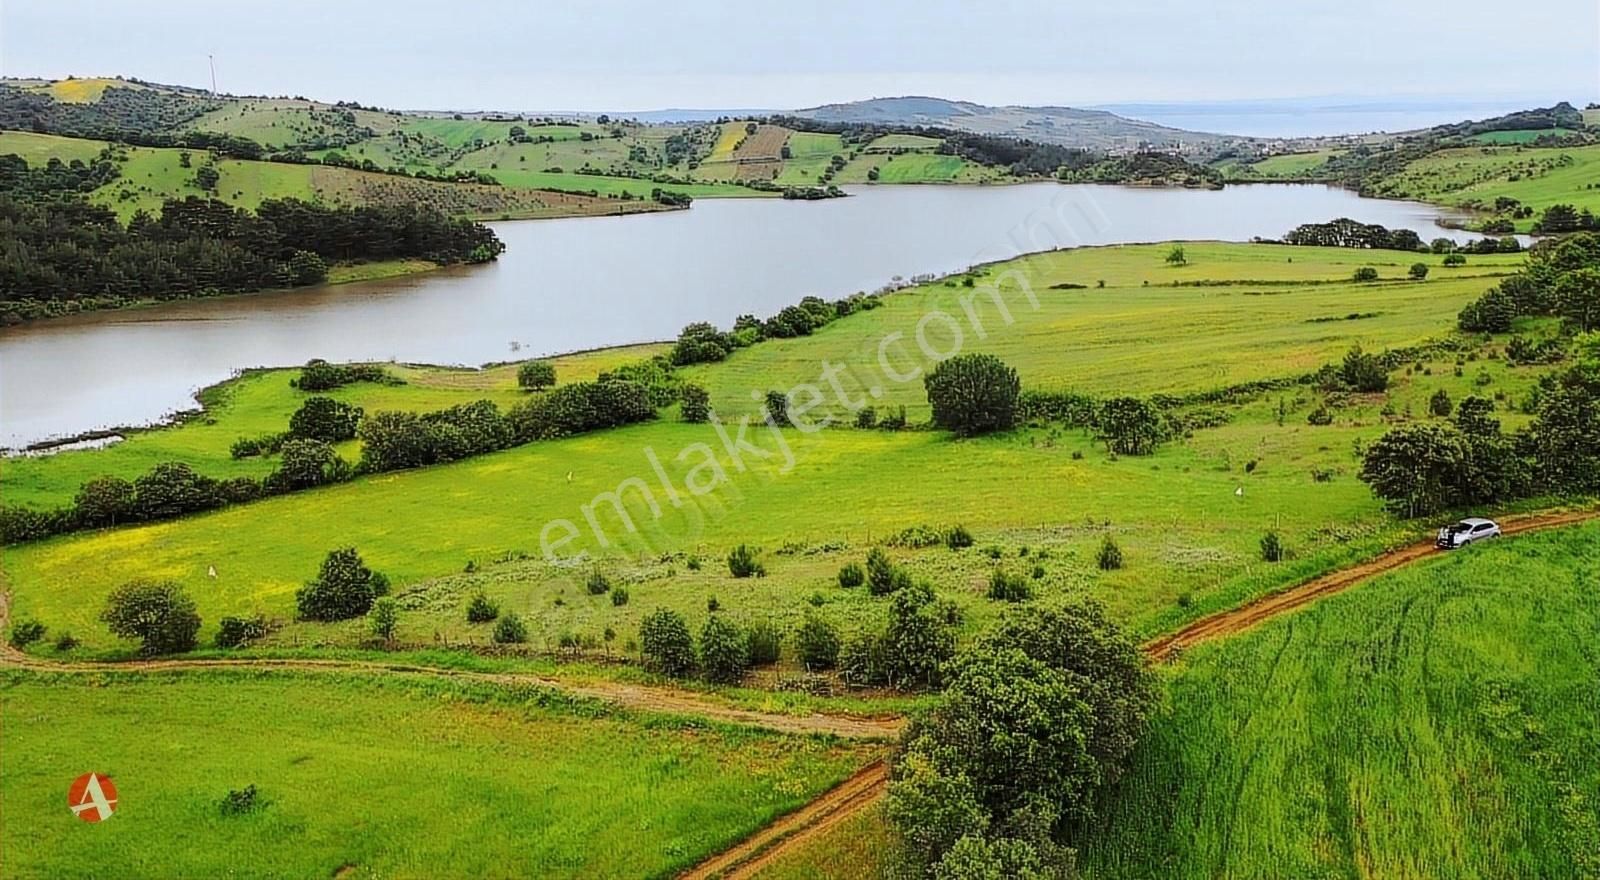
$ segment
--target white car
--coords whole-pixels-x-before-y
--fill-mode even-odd
[[[1502,532],[1498,524],[1491,520],[1482,518],[1466,518],[1457,523],[1445,526],[1439,530],[1435,546],[1441,549],[1456,549],[1477,541],[1501,536]]]

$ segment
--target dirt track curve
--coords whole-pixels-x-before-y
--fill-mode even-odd
[[[888,770],[881,762],[875,763],[805,807],[781,819],[732,848],[710,858],[680,876],[679,880],[743,880],[751,877],[793,847],[818,836],[878,801],[888,789]],[[1239,607],[1204,617],[1173,633],[1144,643],[1140,650],[1154,663],[1164,663],[1175,658],[1183,649],[1202,642],[1230,636],[1273,617],[1284,614],[1383,574],[1441,553],[1430,541],[1391,551],[1359,565],[1322,576]],[[1531,516],[1502,522],[1503,534],[1513,535],[1600,519],[1600,510]]]
[[[788,733],[818,733],[858,739],[892,739],[904,728],[905,718],[820,714],[795,716],[746,710],[715,702],[689,691],[614,682],[573,683],[531,674],[469,672],[414,665],[361,661],[250,658],[228,659],[179,659],[94,663],[62,663],[33,658],[0,641],[0,664],[47,671],[75,673],[140,672],[211,668],[246,668],[425,676],[515,686],[539,686],[636,710],[682,715]],[[681,880],[749,878],[792,847],[817,837],[876,802],[887,790],[888,770],[884,761],[876,761],[815,800],[681,875]],[[1400,548],[1353,567],[1325,575],[1232,609],[1201,618],[1178,631],[1142,644],[1141,651],[1154,663],[1166,663],[1194,644],[1227,637],[1375,577],[1440,553],[1430,541]],[[1503,533],[1510,536],[1600,519],[1600,509],[1530,516],[1502,521]],[[0,631],[9,617],[10,595],[0,592]]]

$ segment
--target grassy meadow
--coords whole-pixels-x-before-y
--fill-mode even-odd
[[[0,845],[5,877],[90,877],[115,864],[123,874],[168,876],[437,877],[443,865],[456,876],[622,877],[671,876],[829,788],[871,758],[872,748],[620,713],[538,691],[376,677],[210,672],[97,678],[9,671],[0,674],[0,697],[6,729],[6,760],[0,763],[0,796],[7,808]],[[66,786],[90,770],[110,776],[118,788],[117,813],[98,826],[81,823],[64,808]],[[229,816],[218,806],[229,790],[258,786],[258,809]]]
[[[1495,542],[1396,573],[1230,640],[1196,648],[1171,675],[1167,708],[1137,752],[1130,773],[1106,801],[1098,831],[1080,849],[1086,878],[1185,878],[1376,877],[1425,880],[1484,878],[1582,878],[1600,875],[1600,742],[1593,736],[1600,705],[1593,682],[1600,671],[1593,638],[1600,625],[1600,527],[1591,525]]]
[[[1465,147],[1443,150],[1412,162],[1401,172],[1384,180],[1382,195],[1418,199],[1460,207],[1491,206],[1498,197],[1511,197],[1540,212],[1554,204],[1567,204],[1600,212],[1600,190],[1591,186],[1600,180],[1600,146],[1541,148],[1514,146]],[[1519,232],[1529,232],[1535,217],[1515,221]]]
[[[751,392],[817,381],[823,359],[853,365],[891,328],[913,334],[917,317],[966,288],[935,284],[891,296],[882,308],[846,318],[805,339],[767,342],[690,373],[734,425],[726,442],[713,426],[682,424],[669,409],[660,422],[517,448],[441,467],[391,473],[170,522],[74,535],[6,549],[2,558],[19,613],[74,632],[91,651],[119,649],[94,619],[108,589],[133,577],[174,578],[195,594],[209,633],[224,613],[292,618],[294,592],[332,546],[352,544],[394,580],[402,601],[401,640],[409,644],[485,639],[463,620],[464,602],[480,590],[528,618],[535,646],[551,646],[565,635],[633,634],[641,615],[658,606],[678,608],[697,628],[712,596],[735,617],[791,624],[815,612],[850,630],[882,618],[886,601],[835,584],[838,568],[906,529],[966,524],[979,538],[972,550],[893,548],[893,555],[963,609],[970,630],[998,613],[985,594],[989,575],[1000,566],[1030,575],[1039,596],[1086,590],[1144,634],[1411,539],[1420,526],[1395,523],[1356,478],[1356,448],[1400,419],[1422,418],[1433,392],[1501,396],[1503,409],[1525,397],[1541,371],[1506,366],[1494,343],[1399,370],[1388,396],[1334,400],[1335,424],[1316,428],[1305,423],[1322,396],[1302,385],[1224,406],[1222,422],[1144,458],[1115,459],[1088,434],[1045,426],[961,442],[931,430],[745,431],[756,451],[728,450]],[[1510,257],[1475,260],[1454,279],[1350,285],[1341,281],[1356,264],[1377,263],[1395,275],[1412,255],[1191,243],[1189,267],[1168,268],[1161,247],[1112,248],[1043,255],[1021,260],[1042,300],[1038,317],[1019,308],[1014,326],[995,322],[965,350],[993,351],[1017,365],[1025,387],[1069,388],[1101,394],[1191,391],[1308,372],[1359,342],[1373,348],[1409,345],[1448,334],[1459,306],[1511,265]],[[164,457],[199,461],[203,473],[264,472],[272,463],[223,460],[234,437],[280,429],[299,400],[282,371],[253,376],[229,388],[214,421],[138,434],[110,449],[4,462],[0,483],[10,495],[57,502],[98,471],[136,474]],[[435,407],[478,397],[513,402],[512,370],[406,372],[407,386],[355,386],[339,394],[370,409]],[[625,605],[583,589],[590,567],[551,566],[539,559],[546,527],[566,519],[578,533],[559,553],[591,552],[609,578],[631,594]],[[273,638],[281,645],[359,642],[361,627],[289,624]],[[759,547],[770,573],[766,579],[736,581],[726,572],[725,554],[739,542]],[[1256,545],[1267,528],[1281,531],[1296,557],[1275,567],[1256,563]],[[1094,567],[1094,550],[1107,533],[1122,543],[1129,565],[1104,574]],[[914,423],[926,420],[919,380],[884,395],[907,403]],[[1106,289],[1054,290],[1055,279],[1100,277]],[[622,513],[601,499],[633,477],[645,482],[621,493]],[[612,351],[584,356],[591,372],[626,356]],[[720,468],[725,478],[701,496],[689,493]],[[1210,277],[1245,284],[1171,286]],[[594,374],[574,366],[559,366],[568,379]],[[660,481],[649,456],[655,456],[675,496]]]

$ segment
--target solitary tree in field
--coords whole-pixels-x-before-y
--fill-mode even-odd
[[[1109,450],[1120,455],[1147,455],[1153,453],[1163,434],[1160,414],[1151,403],[1134,397],[1121,397],[1105,401],[1097,414],[1099,437],[1106,443]]]
[[[554,365],[547,361],[536,360],[523,363],[518,371],[518,386],[526,390],[540,390],[556,385],[556,375]]]
[[[1426,279],[1429,272],[1429,268],[1425,263],[1418,262],[1410,266],[1409,275],[1413,280],[1421,281]]]
[[[1186,251],[1182,244],[1175,244],[1168,252],[1165,258],[1166,264],[1174,266],[1181,266],[1187,264]]]
[[[935,425],[965,436],[1012,428],[1017,422],[1020,382],[1014,370],[992,354],[956,355],[942,362],[925,377],[925,386]]]
[[[386,595],[389,583],[385,576],[368,568],[354,548],[343,548],[330,552],[323,562],[317,578],[309,582],[297,592],[297,609],[301,619],[323,621],[345,620],[365,615],[377,598]]]
[[[175,582],[132,581],[117,588],[109,596],[101,617],[113,634],[125,638],[137,638],[142,641],[141,654],[163,654],[187,651],[194,649],[201,621],[194,602]]]

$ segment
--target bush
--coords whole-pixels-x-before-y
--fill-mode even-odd
[[[347,463],[339,457],[329,443],[315,439],[294,439],[286,442],[283,446],[278,468],[268,476],[266,483],[275,492],[298,490],[341,481],[349,478],[351,472]]]
[[[517,374],[517,381],[520,388],[527,390],[541,390],[554,386],[556,382],[556,373],[554,365],[548,361],[534,360],[522,364],[519,368]]]
[[[812,671],[830,669],[838,664],[840,651],[840,639],[836,630],[824,621],[813,615],[809,614],[796,635],[796,651],[801,662],[807,669]]]
[[[1410,267],[1408,275],[1411,279],[1420,281],[1425,280],[1429,272],[1429,267],[1423,263],[1419,262],[1414,264]]]
[[[1325,404],[1320,405],[1307,416],[1307,424],[1315,426],[1324,426],[1331,425],[1334,420],[1333,414]]]
[[[748,662],[752,666],[763,666],[777,663],[780,657],[782,636],[776,625],[769,620],[760,620],[750,626],[746,634],[746,642]]]
[[[369,569],[354,548],[348,547],[331,551],[323,561],[317,578],[309,582],[296,593],[298,616],[303,620],[322,621],[335,621],[356,618],[368,613],[375,599],[387,594],[388,582],[386,577]]]
[[[899,590],[890,602],[889,622],[882,639],[883,659],[889,683],[897,687],[933,687],[939,684],[941,667],[954,655],[956,642],[954,616],[951,611],[937,602],[931,587],[923,582]]]
[[[1119,455],[1148,455],[1154,452],[1164,433],[1160,412],[1150,402],[1132,397],[1120,397],[1105,401],[1100,407],[1096,417],[1099,439],[1106,443],[1109,451]]]
[[[363,412],[362,408],[329,398],[317,396],[308,398],[290,418],[288,433],[293,437],[334,443],[354,438]]]
[[[499,617],[500,607],[484,593],[480,592],[474,594],[468,603],[466,610],[466,618],[468,622],[473,624],[489,622]]]
[[[611,581],[597,568],[590,571],[586,581],[586,590],[591,595],[603,595],[612,589]]]
[[[1103,539],[1097,554],[1097,564],[1100,570],[1105,571],[1120,570],[1124,564],[1123,554],[1118,544],[1112,536],[1108,534]]]
[[[1354,281],[1363,283],[1377,281],[1379,276],[1376,268],[1370,267],[1361,267],[1355,270],[1352,277]]]
[[[1032,598],[1032,587],[1022,575],[999,569],[992,571],[988,595],[989,599],[1011,602],[1022,602]]]
[[[757,558],[756,553],[744,544],[740,544],[728,555],[728,564],[730,572],[734,578],[764,577],[766,573],[763,563]]]
[[[499,618],[492,632],[492,639],[495,644],[521,644],[527,641],[527,627],[515,612],[508,612]]]
[[[216,480],[198,474],[189,465],[179,462],[164,462],[156,465],[148,472],[134,480],[134,502],[138,518],[151,520],[169,518],[218,507],[223,503]]]
[[[947,533],[945,543],[952,550],[964,549],[973,546],[974,542],[973,536],[964,526],[958,524]]]
[[[113,634],[123,638],[137,638],[142,641],[141,653],[148,655],[184,652],[194,649],[201,621],[193,601],[177,583],[170,582],[136,581],[126,583],[112,591],[100,616]]]
[[[134,519],[137,511],[133,484],[125,479],[113,476],[100,476],[85,482],[79,489],[74,500],[74,510],[80,524],[85,527],[109,526]]]
[[[878,418],[876,409],[870,406],[866,406],[857,412],[854,419],[854,426],[859,429],[871,429],[876,426]]]
[[[14,648],[23,649],[29,645],[44,638],[47,631],[45,625],[34,619],[22,619],[15,622],[11,627],[9,638],[9,642]]]
[[[693,668],[695,660],[693,641],[684,619],[677,612],[665,609],[657,609],[649,614],[641,621],[640,638],[642,658],[647,666],[661,673],[676,677],[687,675]]]
[[[1445,267],[1457,267],[1466,265],[1467,261],[1466,256],[1459,253],[1446,254],[1442,262]]]
[[[1388,370],[1380,356],[1364,352],[1358,344],[1347,353],[1340,367],[1338,374],[1341,381],[1352,390],[1363,393],[1376,393],[1385,391],[1388,386]]]
[[[788,427],[792,425],[788,412],[788,397],[781,391],[768,391],[765,397],[765,404],[766,418],[769,424],[780,427]]]
[[[384,597],[376,600],[368,613],[367,618],[369,629],[373,636],[387,643],[392,641],[398,622],[398,603],[391,597]]]
[[[705,423],[709,421],[711,412],[709,394],[703,387],[692,384],[684,384],[680,391],[681,406],[680,410],[683,421],[691,423]]]
[[[843,566],[839,571],[837,577],[839,585],[844,588],[853,588],[862,585],[865,581],[866,573],[859,563],[850,562]]]
[[[629,601],[629,594],[625,587],[617,586],[611,590],[611,600],[614,607],[618,607],[625,606]]]
[[[857,634],[841,647],[837,662],[841,677],[847,684],[858,687],[888,684],[888,663],[883,639],[877,634],[863,632]]]
[[[1017,423],[1020,383],[1015,370],[993,355],[971,354],[955,356],[938,364],[925,378],[925,386],[935,425],[965,436],[1012,428]]]
[[[219,812],[224,816],[232,816],[243,815],[255,812],[265,807],[267,803],[264,798],[260,797],[257,788],[253,783],[240,790],[230,790],[224,798],[218,803]]]
[[[72,650],[79,646],[79,641],[69,631],[63,631],[57,635],[54,644],[54,649],[59,653],[64,653]]]
[[[1285,557],[1285,551],[1278,533],[1268,530],[1260,540],[1260,554],[1263,561],[1273,563],[1282,561]]]
[[[901,568],[893,564],[887,553],[880,548],[875,547],[870,550],[866,559],[867,582],[872,595],[884,595],[898,591],[909,584],[910,578]]]
[[[1441,388],[1432,395],[1429,401],[1429,410],[1432,415],[1440,417],[1447,417],[1453,412],[1453,404],[1447,391]]]
[[[237,648],[264,637],[268,632],[268,626],[265,618],[261,614],[250,617],[240,617],[226,616],[220,619],[218,632],[215,638],[215,645],[220,648]]]
[[[746,639],[736,626],[719,615],[713,614],[707,620],[701,632],[699,651],[701,673],[706,680],[716,683],[734,683],[742,678],[749,664],[749,658]]]
[[[1514,298],[1503,290],[1506,285],[1490,289],[1473,302],[1464,307],[1458,315],[1458,328],[1467,332],[1507,333],[1512,330],[1513,322],[1519,310]]]

